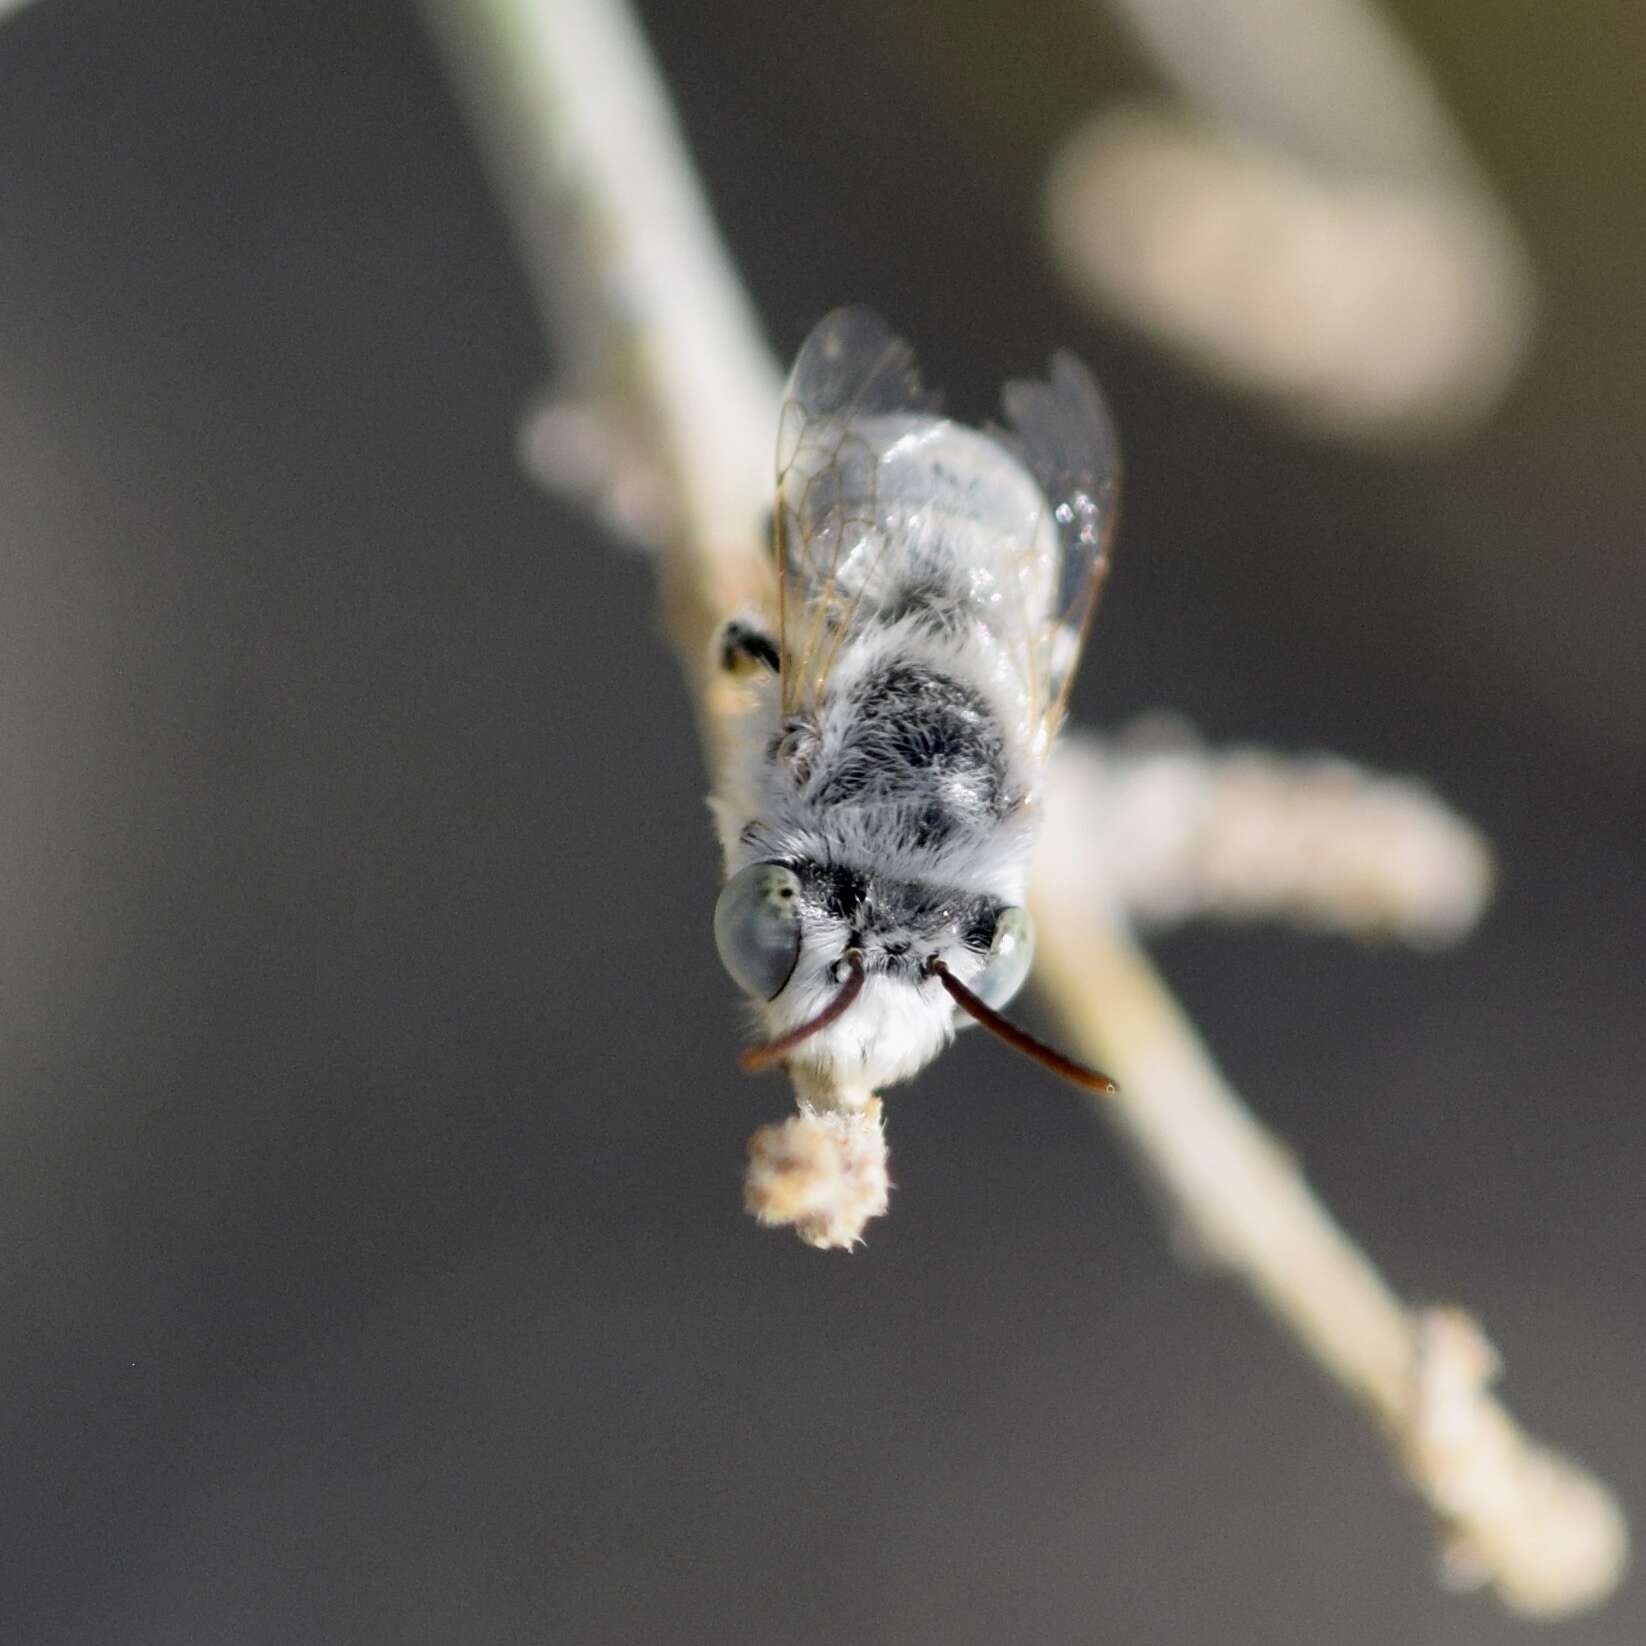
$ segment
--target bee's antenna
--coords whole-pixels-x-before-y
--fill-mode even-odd
[[[865,974],[861,956],[855,949],[846,954],[849,970],[848,978],[833,999],[813,1018],[769,1041],[747,1048],[740,1056],[740,1066],[746,1073],[759,1073],[784,1058],[795,1046],[832,1024],[849,1009],[864,986]]]
[[[957,979],[941,959],[934,956],[927,964],[927,971],[936,976],[957,1005],[975,1020],[1016,1049],[1075,1084],[1095,1093],[1108,1095],[1119,1091],[1114,1081],[1104,1074],[1075,1061],[1042,1042],[1001,1015]]]

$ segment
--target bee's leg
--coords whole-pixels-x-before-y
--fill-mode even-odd
[[[757,624],[735,617],[728,621],[721,630],[717,643],[717,653],[721,668],[730,673],[747,674],[757,667],[762,667],[775,674],[779,671],[780,657],[776,641]]]

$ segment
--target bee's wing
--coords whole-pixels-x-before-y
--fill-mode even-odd
[[[977,431],[944,421],[920,381],[912,350],[865,309],[842,309],[825,316],[805,342],[793,367],[778,434],[776,527],[780,562],[780,650],[784,713],[815,707],[852,628],[925,581],[944,585],[1007,654],[1021,682],[1025,732],[1043,746],[1061,719],[1070,679],[1107,565],[1120,478],[1113,425],[1090,373],[1069,354],[1055,356],[1048,382],[1011,382],[1002,394],[1008,428]]]
[[[775,524],[780,572],[779,627],[784,712],[819,697],[833,659],[855,616],[872,562],[886,549],[886,535],[881,528],[879,492],[885,418],[934,416],[938,398],[922,389],[913,351],[874,314],[862,308],[842,308],[827,314],[805,339],[792,369],[779,425]]]
[[[1052,597],[1045,621],[1030,625],[1026,640],[1031,654],[1022,660],[1025,680],[1030,683],[1042,732],[1048,737],[1056,731],[1065,710],[1070,683],[1111,561],[1111,545],[1118,512],[1121,470],[1117,437],[1106,403],[1090,371],[1072,353],[1060,352],[1052,358],[1048,380],[1011,381],[1001,394],[1008,428],[992,431],[1030,469],[1050,508],[1060,555],[1052,583]]]

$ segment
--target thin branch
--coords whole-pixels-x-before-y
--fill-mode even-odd
[[[1109,1068],[1120,1094],[1097,1102],[1166,1195],[1193,1252],[1241,1279],[1281,1326],[1372,1416],[1439,1521],[1446,1574],[1457,1584],[1491,1582],[1507,1605],[1528,1614],[1561,1615],[1598,1603],[1613,1590],[1627,1560],[1627,1531],[1620,1507],[1608,1490],[1578,1466],[1530,1441],[1485,1389],[1497,1366],[1478,1329],[1459,1311],[1415,1310],[1403,1304],[1309,1189],[1293,1156],[1264,1130],[1229,1087],[1198,1034],[1120,918],[1114,883],[1094,853],[1067,767],[1055,770],[1038,870],[1043,894],[1036,902],[1039,980],[1078,1050]]]
[[[758,535],[769,497],[781,376],[761,338],[758,322],[717,231],[638,26],[626,7],[599,0],[426,0],[423,8],[463,89],[561,370],[554,408],[536,423],[538,466],[595,498],[610,521],[662,546],[666,617],[702,701],[707,688],[708,639],[717,621],[770,578]]]
[[[1281,920],[1308,930],[1431,948],[1457,942],[1473,928],[1487,904],[1494,877],[1493,857],[1482,835],[1419,782],[1368,772],[1341,757],[1288,757],[1260,748],[1209,751],[1183,720],[1151,714],[1116,738],[1069,734],[1059,752],[1064,806],[1094,831],[1083,838],[1086,856],[1105,865],[1116,904],[1129,922],[1157,931],[1192,918]]]
[[[653,515],[667,618],[711,740],[718,716],[706,644],[714,622],[768,577],[758,541],[777,406],[778,373],[713,229],[656,74],[628,12],[602,0],[429,0],[429,13],[453,51],[543,306],[551,344],[572,366],[571,387],[610,440],[609,465],[619,467],[638,429],[656,442],[659,508]],[[1243,1108],[1131,935],[1078,797],[1061,813],[1054,785],[1042,865],[1054,868],[1058,897],[1040,899],[1041,983],[1078,1044],[1121,1080],[1122,1096],[1094,1101],[1136,1147],[1202,1249],[1239,1276],[1307,1352],[1372,1414],[1444,1527],[1450,1571],[1493,1583],[1505,1603],[1527,1613],[1559,1614],[1598,1602],[1615,1585],[1626,1553],[1623,1519],[1608,1492],[1578,1469],[1531,1445],[1483,1389],[1493,1365],[1481,1339],[1457,1313],[1414,1313],[1402,1304],[1309,1192],[1292,1159]],[[750,1208],[775,1220],[829,1220],[838,1183],[867,1204],[885,1199],[877,1099],[819,1114],[818,1093],[802,1093],[801,1115],[757,1137]]]

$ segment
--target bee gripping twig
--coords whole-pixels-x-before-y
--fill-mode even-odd
[[[1487,1390],[1492,1360],[1463,1314],[1413,1310],[1402,1302],[1309,1190],[1294,1162],[1244,1108],[1130,933],[1115,880],[1095,858],[1096,820],[1076,814],[1059,830],[1055,787],[1039,867],[1056,866],[1058,894],[1039,903],[1040,985],[1078,1047],[1114,1069],[1124,1088],[1105,1095],[1100,1111],[1134,1142],[1203,1246],[1240,1278],[1290,1336],[1366,1408],[1436,1517],[1451,1576],[1490,1584],[1510,1608],[1553,1617],[1593,1606],[1613,1591],[1627,1561],[1627,1528],[1615,1499],[1591,1474],[1531,1441]],[[770,586],[769,560],[759,540],[780,385],[748,301],[714,228],[642,35],[618,0],[429,0],[426,10],[467,87],[557,355],[656,439],[662,484],[671,492],[659,554],[668,626],[699,696],[705,735],[714,736],[717,682],[703,666],[713,622],[746,593]],[[849,1246],[885,1207],[888,1184],[879,1101],[869,1093],[812,1090],[796,1063],[799,1113],[755,1136],[748,1182],[749,1207],[764,1221],[787,1223],[817,1246]],[[590,295],[591,309],[574,309],[563,297],[571,287]]]

